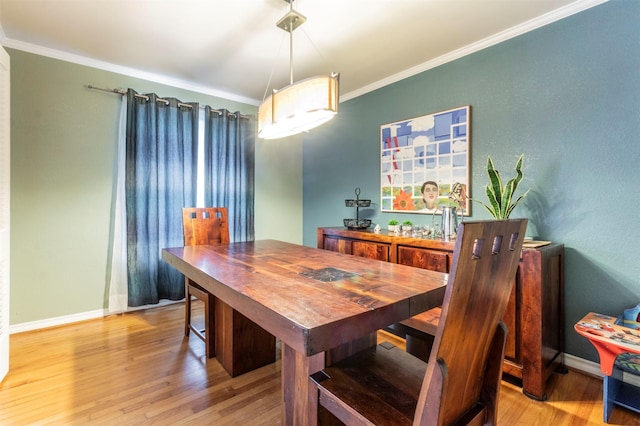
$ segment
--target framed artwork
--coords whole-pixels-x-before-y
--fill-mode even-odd
[[[458,207],[459,214],[470,215],[470,203],[467,198],[471,195],[470,181],[470,105],[449,110],[382,125],[380,131],[381,161],[381,212],[391,212],[441,214],[442,205],[453,205]]]

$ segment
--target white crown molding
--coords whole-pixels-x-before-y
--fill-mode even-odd
[[[610,0],[578,0],[573,3],[521,24],[441,56],[437,58],[423,63],[340,96],[340,102],[346,101],[450,62],[500,43],[609,1]],[[182,80],[117,65],[32,44],[6,38],[0,25],[0,43],[5,46],[19,50],[125,75],[222,98],[257,106],[261,103],[258,100],[198,85]]]
[[[501,32],[469,45],[413,67],[391,76],[368,85],[340,96],[340,102],[349,100],[426,71],[495,45],[578,13],[609,1],[610,0],[579,0],[575,2],[551,12]]]
[[[340,96],[340,102],[346,101],[447,63],[492,46],[604,3],[610,0],[579,0],[568,5],[517,26],[511,28],[464,47],[408,69],[401,72]],[[207,87],[195,85],[186,81],[113,64],[88,58],[11,39],[7,39],[0,25],[0,43],[4,46],[27,52],[121,74],[179,88],[257,106],[261,103],[257,100]]]
[[[2,33],[2,45],[14,49],[90,67],[120,74],[166,85],[199,93],[205,94],[251,105],[258,106],[259,102],[255,99],[250,98],[222,91],[207,87],[196,85],[190,82],[161,75],[118,65],[85,57],[16,40],[4,37]]]

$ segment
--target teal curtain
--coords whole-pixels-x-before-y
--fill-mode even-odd
[[[249,117],[243,116],[239,112],[233,113],[226,110],[215,110],[207,106],[205,110],[204,167],[204,182],[205,206],[218,207],[227,207],[229,215],[230,238],[231,242],[255,240],[254,226],[254,190],[255,168],[255,122]]]
[[[174,98],[161,99],[155,94],[140,95],[129,88],[127,95],[126,154],[125,174],[128,290],[128,306],[137,306],[158,303],[159,299],[179,300],[184,298],[184,277],[161,259],[161,248],[183,246],[181,209],[185,206],[194,206],[196,199],[198,120],[199,107],[197,103],[183,103]]]

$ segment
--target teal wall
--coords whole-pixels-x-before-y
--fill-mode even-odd
[[[354,217],[354,209],[344,207],[344,199],[354,197],[354,187],[362,188],[361,198],[372,198],[372,208],[361,212],[375,223],[386,224],[391,217],[422,223],[421,216],[384,213],[379,212],[379,125],[471,104],[472,196],[482,198],[487,179],[484,168],[487,156],[491,155],[500,171],[509,176],[520,153],[525,155],[525,178],[520,187],[532,190],[512,216],[530,218],[529,235],[564,243],[566,248],[565,277],[565,329],[567,353],[594,361],[598,359],[594,349],[573,331],[573,324],[589,311],[618,314],[622,309],[640,303],[640,265],[637,248],[640,237],[639,217],[640,107],[640,2],[633,0],[616,0],[596,7],[492,47],[343,103],[335,120],[305,136],[303,148],[303,228],[303,243],[315,247],[317,226],[342,226],[342,219]],[[473,220],[490,218],[484,208],[475,204],[472,213]]]
[[[132,88],[141,93],[154,92],[162,95],[255,115],[257,107],[21,51],[7,48],[11,61],[11,261],[10,324],[15,325],[86,314],[106,308],[108,287],[107,282],[108,261],[111,247],[111,216],[115,175],[116,135],[121,96],[87,89],[88,84],[104,88]],[[256,147],[256,238],[277,238],[300,243],[302,205],[301,184],[291,188],[290,182],[301,182],[301,140],[291,139],[268,145],[259,140]]]

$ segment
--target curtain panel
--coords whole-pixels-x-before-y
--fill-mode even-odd
[[[127,120],[127,96],[121,96],[121,102],[118,129],[116,176],[113,205],[112,209],[113,231],[111,252],[109,282],[109,292],[108,309],[109,313],[119,313],[127,310],[128,304],[127,254],[127,250],[125,182],[126,142]]]
[[[183,246],[181,208],[196,203],[198,120],[199,107],[197,103],[183,103],[173,98],[161,99],[155,94],[140,96],[129,88],[127,95],[126,163],[125,172],[128,290],[128,306],[137,306],[158,303],[160,299],[179,300],[184,298],[184,279],[181,274],[161,260],[161,249],[165,247]]]
[[[247,241],[255,240],[254,224],[254,191],[255,169],[255,126],[252,120],[237,113],[231,113],[226,110],[215,110],[207,106],[205,110],[204,161],[204,184],[205,206],[220,207],[227,207],[229,215],[230,242]]]
[[[207,106],[200,111],[197,103],[184,103],[172,98],[161,99],[155,94],[140,95],[130,88],[123,98],[119,127],[118,157],[113,216],[113,242],[109,278],[109,313],[122,312],[131,307],[155,304],[161,299],[180,300],[184,298],[184,280],[181,274],[161,260],[161,249],[165,247],[183,246],[181,208],[196,205],[198,186],[204,190],[206,206],[219,206],[228,208],[231,241],[254,240],[255,124],[251,118],[224,110],[215,110]],[[204,166],[198,179],[198,119],[203,119],[204,134],[200,136]]]

